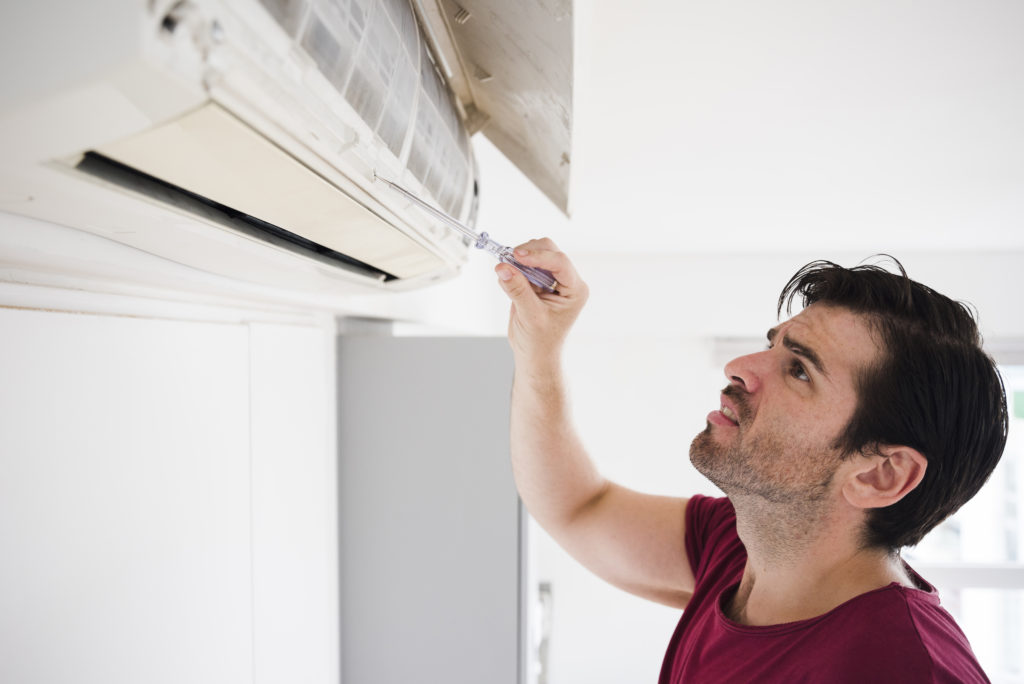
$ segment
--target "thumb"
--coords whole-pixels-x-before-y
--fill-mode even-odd
[[[500,284],[502,288],[512,301],[521,307],[532,308],[539,300],[530,283],[518,269],[504,263],[500,263],[495,267],[495,271],[498,275]]]

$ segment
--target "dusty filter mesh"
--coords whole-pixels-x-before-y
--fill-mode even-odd
[[[470,170],[470,151],[451,93],[438,74],[417,24],[415,15],[407,0],[259,0],[262,4],[360,117],[407,167],[446,211],[457,216],[462,212]]]

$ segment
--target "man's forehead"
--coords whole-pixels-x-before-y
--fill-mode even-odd
[[[788,320],[769,330],[769,337],[784,336],[816,352],[824,364],[837,368],[858,369],[873,364],[881,350],[868,319],[847,309],[815,303],[809,306]]]

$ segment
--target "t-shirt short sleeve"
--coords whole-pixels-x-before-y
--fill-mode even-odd
[[[735,511],[729,499],[724,497],[718,498],[695,494],[688,502],[686,511],[685,532],[685,544],[688,557],[695,578],[699,581],[707,567],[707,562],[716,546],[721,542],[735,538]]]

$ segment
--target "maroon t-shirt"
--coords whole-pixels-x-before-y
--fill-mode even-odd
[[[812,619],[763,627],[743,626],[728,619],[722,610],[737,589],[747,557],[736,531],[735,511],[729,499],[696,496],[689,502],[686,515],[686,548],[696,580],[695,591],[670,642],[659,680],[661,684],[728,683],[755,682],[759,684],[806,682],[849,683],[988,682],[960,628],[941,606],[936,590],[910,569],[913,579],[926,590],[912,589],[895,583],[853,598],[825,614]]]

